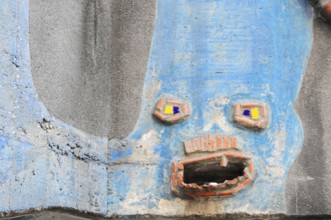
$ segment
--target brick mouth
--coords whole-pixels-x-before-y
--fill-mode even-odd
[[[182,195],[193,198],[200,197],[210,197],[217,196],[219,197],[232,196],[253,181],[254,173],[253,163],[251,159],[251,156],[238,152],[228,150],[220,153],[179,161],[178,163],[172,163],[171,185],[172,191],[175,194]]]
[[[226,161],[224,162],[221,160],[229,160],[225,157],[221,157],[223,158],[219,160],[215,159],[216,160],[208,160],[202,161],[198,163],[191,163],[184,165],[183,181],[188,184],[195,184],[201,186],[215,185],[223,183],[226,181],[236,181],[239,177],[244,175],[244,171],[245,165],[241,162],[230,162]]]

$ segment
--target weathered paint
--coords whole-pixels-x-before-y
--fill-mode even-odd
[[[57,206],[66,207],[108,215],[119,214],[151,214],[174,215],[234,213],[238,212],[257,213],[281,213],[285,211],[284,198],[284,186],[289,168],[300,151],[303,135],[300,122],[295,113],[292,105],[297,95],[310,49],[312,12],[306,2],[300,0],[290,1],[190,0],[158,0],[156,27],[153,40],[140,117],[134,131],[124,140],[109,140],[87,134],[69,126],[51,116],[39,100],[33,85],[30,70],[28,40],[28,0],[2,0],[0,4],[0,73],[1,77],[0,88],[0,212],[17,211],[33,208]],[[233,197],[223,199],[191,200],[178,198],[170,192],[171,163],[186,159],[182,142],[209,133],[237,136],[239,148],[251,155],[256,168],[256,176],[253,183]],[[242,100],[246,101],[259,100],[269,104],[271,117],[267,129],[261,132],[239,128],[232,123],[232,105]],[[175,96],[191,104],[191,116],[186,120],[174,125],[163,125],[152,116],[155,103],[163,95]]]

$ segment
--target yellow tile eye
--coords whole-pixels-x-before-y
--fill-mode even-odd
[[[164,122],[169,123],[176,123],[189,116],[190,113],[189,104],[175,99],[169,99],[162,97],[164,98],[160,98],[156,104],[153,115],[158,119]]]
[[[256,108],[251,108],[250,110],[251,114],[251,118],[254,120],[256,120],[260,118],[259,109],[259,108],[254,107]]]
[[[173,110],[173,106],[167,105],[166,105],[164,109],[164,114],[169,115],[173,115],[174,114]]]
[[[266,104],[262,102],[243,102],[235,104],[234,103],[233,112],[233,120],[239,125],[243,125],[244,127],[251,128],[257,130],[265,129],[267,127],[269,120],[268,112],[268,108]]]

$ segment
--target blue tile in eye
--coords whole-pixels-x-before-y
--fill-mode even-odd
[[[173,106],[173,114],[177,114],[180,113],[180,108],[177,106]]]
[[[243,115],[246,116],[250,117],[251,115],[251,113],[249,109],[245,109],[247,110],[244,110]]]

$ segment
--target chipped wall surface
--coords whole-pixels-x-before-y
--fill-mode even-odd
[[[29,32],[29,0],[5,0],[0,2],[0,45],[1,49],[0,118],[0,213],[51,207],[64,207],[108,216],[117,215],[147,214],[166,215],[208,215],[230,213],[269,214],[310,214],[297,207],[302,181],[316,178],[305,174],[301,177],[293,174],[287,179],[289,171],[300,152],[304,141],[303,130],[299,119],[292,106],[297,97],[310,52],[312,40],[312,10],[308,3],[301,1],[235,1],[231,0],[217,1],[162,0],[157,2],[155,27],[149,58],[138,121],[133,131],[125,139],[110,139],[86,133],[63,122],[51,115],[39,99],[34,86],[30,69]],[[236,137],[241,151],[252,156],[255,176],[253,182],[232,197],[193,199],[178,197],[171,192],[171,163],[194,157],[184,154],[183,142],[199,136],[214,134]],[[249,101],[266,103],[269,111],[269,125],[262,131],[252,130],[234,125],[232,118],[234,104]],[[155,105],[161,97],[177,98],[190,104],[190,116],[176,124],[164,124],[152,116]],[[312,214],[330,214],[327,208],[320,212],[313,210]],[[292,171],[298,170],[299,157]],[[302,98],[298,108],[303,106]],[[286,180],[289,186],[285,192]],[[311,137],[309,133],[304,137]]]

